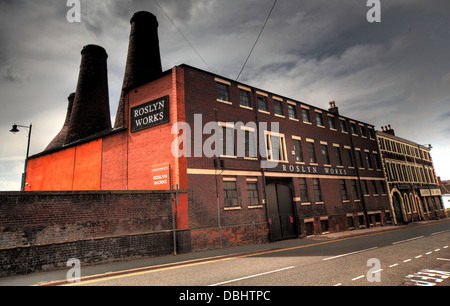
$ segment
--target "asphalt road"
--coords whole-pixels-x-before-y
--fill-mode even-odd
[[[318,240],[311,244],[282,249],[265,251],[250,254],[179,265],[157,269],[101,278],[70,284],[72,286],[408,286],[412,285],[431,286],[450,285],[450,222],[446,221],[438,223],[393,231],[331,241],[322,241]]]

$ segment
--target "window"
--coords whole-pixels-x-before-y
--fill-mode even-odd
[[[378,170],[381,169],[380,161],[379,156],[377,153],[374,153],[375,168]]]
[[[221,141],[223,146],[222,155],[225,156],[235,156],[234,135],[234,128],[225,126],[222,126],[222,130]]]
[[[345,150],[348,164],[349,167],[354,167],[353,159],[352,157],[351,150],[346,148]]]
[[[217,99],[223,101],[230,101],[229,96],[229,86],[221,83],[217,83]]]
[[[240,90],[240,105],[242,106],[251,108],[252,107],[251,105],[250,96],[248,91]]]
[[[279,161],[287,161],[287,159],[285,141],[284,135],[280,134],[267,134],[267,139],[266,137],[267,145],[267,152],[268,160]]]
[[[363,164],[362,155],[360,150],[357,150],[355,151],[357,163],[358,168],[362,168],[364,167]]]
[[[411,213],[411,206],[409,201],[408,196],[407,194],[404,194],[404,199],[405,207],[407,208],[407,212],[408,214]]]
[[[325,233],[329,231],[329,226],[328,219],[324,220],[319,221],[321,222],[321,225],[322,233]]]
[[[302,162],[304,161],[303,157],[301,141],[297,139],[295,139],[293,140],[295,156],[296,162]]]
[[[342,132],[348,133],[348,130],[346,122],[344,120],[340,120],[340,124]]]
[[[313,179],[313,185],[314,195],[314,199],[315,203],[323,202],[321,190],[320,184],[320,180],[318,179]]]
[[[348,216],[347,219],[347,225],[349,229],[350,229],[355,227],[354,222],[354,220],[352,216]]]
[[[348,200],[347,188],[346,187],[345,180],[340,180],[340,188],[341,200],[344,201]]]
[[[382,180],[380,187],[381,185],[381,194],[386,194],[386,188],[384,183]]]
[[[359,215],[358,218],[358,222],[360,227],[365,227],[365,219],[363,215]]]
[[[274,112],[275,114],[283,116],[283,111],[282,102],[278,100],[274,100]]]
[[[356,180],[352,180],[352,192],[353,198],[354,200],[358,200],[360,199],[358,191],[357,184]]]
[[[322,143],[321,148],[322,156],[324,164],[328,164],[329,166],[330,162],[330,159],[328,150],[328,146],[323,144]]]
[[[375,180],[370,181],[372,182],[373,195],[374,194],[378,194],[378,192],[377,185]]]
[[[268,106],[267,101],[265,97],[258,96],[258,108],[259,110],[268,112]]]
[[[255,132],[253,131],[248,130],[244,130],[244,151],[245,149],[244,155],[245,153],[244,157],[249,158],[256,158],[257,156],[256,147]]]
[[[310,202],[309,197],[308,191],[307,182],[305,178],[300,178],[300,199],[302,203],[308,203]]]
[[[330,116],[328,116],[328,120],[330,129],[334,129],[335,131],[336,127],[335,122],[335,118]]]
[[[360,133],[362,137],[366,137],[366,134],[364,126],[359,125],[361,126],[359,126],[360,130]]]
[[[225,207],[237,207],[238,205],[238,196],[237,192],[236,181],[225,181],[223,182],[224,190],[224,195]]]
[[[255,206],[259,205],[259,201],[258,190],[257,181],[247,181],[247,187],[248,201],[248,205],[251,206]]]
[[[371,169],[373,168],[372,164],[372,160],[370,156],[370,153],[369,152],[365,152],[365,156],[368,168]]]
[[[375,137],[374,130],[371,128],[369,128],[369,135],[371,139],[375,139]]]
[[[361,180],[362,191],[363,195],[369,195],[368,187],[367,185],[367,181],[365,180]]]
[[[341,154],[340,148],[338,147],[334,147],[334,151],[336,160],[336,165],[339,166],[343,166]]]
[[[297,119],[296,106],[291,104],[288,104],[288,112],[289,118],[293,119]]]
[[[315,147],[313,142],[308,142],[307,144],[309,156],[309,162],[312,163],[317,163],[316,155],[315,151]]]
[[[318,126],[323,126],[323,122],[322,115],[321,113],[317,113],[316,111],[316,122]]]
[[[303,122],[311,123],[310,122],[309,110],[307,109],[302,108],[302,114]]]
[[[357,135],[356,124],[355,123],[351,123],[351,133],[355,135]]]
[[[306,235],[309,236],[313,235],[315,234],[314,227],[314,223],[312,222],[305,222]]]

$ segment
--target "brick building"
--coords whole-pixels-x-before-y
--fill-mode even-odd
[[[385,173],[388,185],[388,190],[394,219],[396,224],[400,224],[417,221],[445,217],[445,212],[441,197],[441,192],[430,153],[431,147],[418,144],[395,135],[395,131],[390,126],[382,127],[382,132],[377,132],[377,140],[378,140]]]
[[[391,222],[391,211],[374,126],[341,115],[333,101],[328,109],[323,109],[277,94],[241,83],[183,64],[161,72],[156,18],[151,13],[139,12],[132,19],[129,51],[123,89],[114,127],[103,119],[109,110],[104,107],[107,96],[107,87],[104,82],[96,83],[94,95],[90,83],[85,80],[97,70],[99,79],[106,79],[104,65],[98,65],[97,60],[105,62],[105,53],[93,45],[83,49],[77,92],[69,100],[68,116],[63,129],[47,150],[30,158],[27,171],[27,190],[37,191],[98,190],[161,190],[176,186],[187,193],[181,193],[176,210],[176,229],[189,232],[192,250],[251,243],[258,243],[385,224]],[[101,125],[96,125],[96,117],[102,118]],[[90,131],[79,132],[87,125]],[[210,154],[205,148],[220,154]]]

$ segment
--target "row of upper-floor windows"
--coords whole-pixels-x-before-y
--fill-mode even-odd
[[[437,179],[434,172],[432,168],[425,166],[414,164],[403,163],[392,161],[386,161],[386,172],[388,181],[391,182],[406,183],[437,184]]]
[[[424,160],[431,161],[431,157],[428,151],[422,150],[421,148],[419,152],[419,146],[415,146],[408,144],[392,140],[384,137],[380,137],[379,142],[380,150],[409,156],[421,159],[423,158]]]
[[[326,166],[334,165],[340,167],[354,167],[356,166],[361,169],[377,170],[381,170],[381,162],[378,152],[359,148],[353,149],[349,146],[334,143],[330,144],[326,142],[308,138],[304,139],[298,136],[292,136],[292,141],[289,148],[286,143],[287,142],[285,134],[267,131],[264,131],[264,146],[260,146],[259,153],[261,157],[271,161],[305,163],[312,165],[318,165],[319,160]],[[231,123],[226,123],[220,122],[222,129],[220,136],[220,144],[222,148],[220,155],[224,157],[229,157],[233,158],[238,157],[250,159],[258,159],[257,136],[255,130],[241,126],[241,130],[237,130]],[[290,161],[289,154],[295,160]]]
[[[331,114],[324,115],[322,110],[316,109],[312,111],[310,106],[304,105],[291,101],[284,102],[284,99],[273,96],[273,110],[274,116],[281,118],[287,118],[291,120],[302,122],[308,125],[312,125],[314,120],[317,126],[321,128],[325,128],[327,123],[330,130],[337,131],[339,126],[341,132],[346,134],[350,133],[355,136],[359,136],[366,138],[375,139],[375,134],[374,129],[370,126],[365,126],[364,124],[351,121],[347,122],[345,118],[338,118],[338,124],[335,115]],[[217,101],[227,104],[233,105],[229,92],[230,83],[216,79],[217,83]],[[241,108],[252,110],[254,109],[251,97],[251,89],[243,86],[239,86],[239,104]],[[267,114],[271,114],[269,109],[268,94],[256,91],[256,106],[259,112]]]

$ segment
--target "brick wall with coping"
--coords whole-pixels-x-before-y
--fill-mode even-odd
[[[170,254],[173,252],[172,216],[171,207],[174,195],[169,191],[122,192],[118,191],[94,191],[90,192],[0,192],[0,276],[28,273],[65,267],[67,260],[74,258],[79,259],[83,265],[87,265],[112,261]],[[177,245],[179,253],[190,252],[190,231],[180,229],[177,233],[178,240]]]

